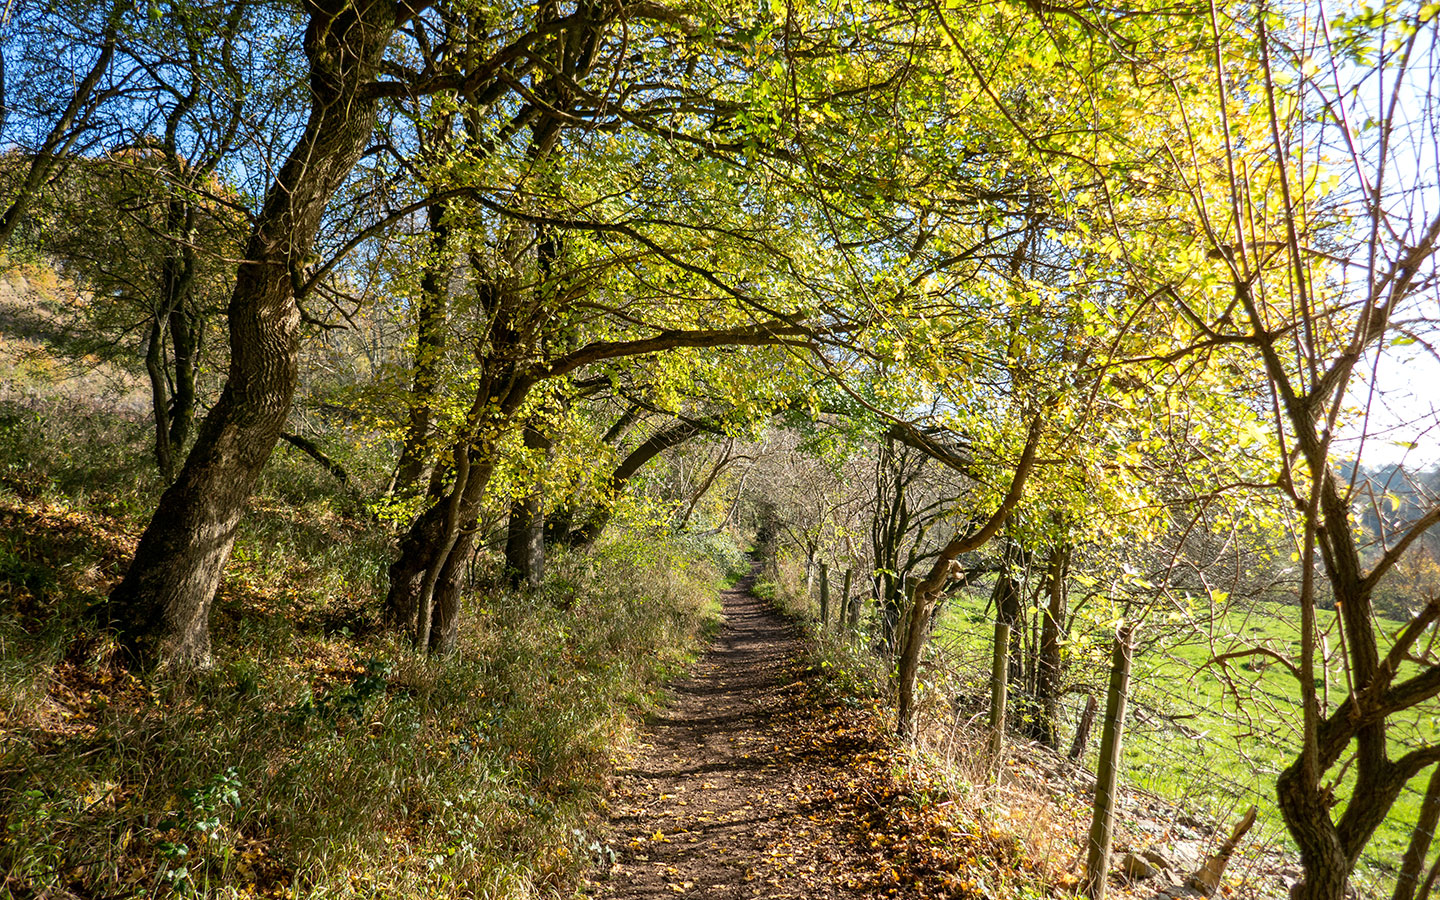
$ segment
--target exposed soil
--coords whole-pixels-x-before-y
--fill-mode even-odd
[[[787,859],[789,838],[814,836],[816,812],[807,794],[831,775],[838,761],[792,744],[796,696],[805,690],[801,669],[802,649],[795,629],[750,592],[751,577],[723,594],[725,624],[722,633],[688,679],[674,685],[671,707],[650,719],[633,766],[621,771],[612,802],[610,844],[619,860],[591,888],[597,896],[620,898],[658,897],[693,891],[704,897],[824,897],[849,895],[843,854],[836,852],[810,859]]]
[[[725,627],[689,678],[674,685],[670,707],[648,721],[641,744],[614,784],[601,862],[587,882],[590,897],[621,900],[690,894],[706,898],[973,898],[1044,893],[1074,884],[1080,860],[1073,839],[1086,823],[1055,813],[1029,830],[1029,840],[1017,840],[1015,821],[997,829],[998,819],[1015,814],[1004,805],[956,803],[916,779],[908,760],[886,735],[886,722],[867,711],[826,700],[809,670],[798,631],[751,592],[748,577],[723,595]],[[1180,883],[1199,861],[1199,849],[1165,840],[1162,848],[1184,860],[1174,865],[1181,874],[1144,881],[1111,878],[1117,896],[1163,900],[1196,895]],[[1145,811],[1127,797],[1127,818],[1170,834],[1179,810]],[[1257,883],[1252,873],[1226,889],[1240,896],[1269,896],[1273,885]],[[1126,848],[1155,847],[1155,837],[1125,832],[1116,857],[1117,867]],[[1062,836],[1037,848],[1037,833],[1049,822]],[[1016,754],[1032,769],[1043,753]],[[1056,784],[1050,790],[1063,796],[1068,785]]]
[[[943,814],[923,810],[896,777],[896,753],[870,716],[820,699],[804,666],[802,647],[795,629],[750,592],[750,578],[723,595],[726,627],[688,679],[674,686],[671,707],[649,720],[642,743],[629,767],[621,769],[612,798],[606,843],[613,854],[592,874],[588,893],[603,898],[667,897],[682,893],[711,898],[947,897],[973,895],[960,855],[974,863],[974,844]]]

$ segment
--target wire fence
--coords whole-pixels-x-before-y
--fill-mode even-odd
[[[1303,875],[1296,849],[1284,825],[1276,799],[1276,779],[1299,750],[1303,728],[1298,686],[1290,672],[1262,655],[1234,658],[1217,665],[1215,634],[1192,631],[1162,630],[1137,646],[1125,733],[1117,827],[1117,867],[1136,877],[1144,876],[1163,892],[1166,878],[1181,884],[1229,835],[1232,827],[1253,804],[1258,817],[1225,871],[1221,894],[1233,897],[1285,897]],[[1066,852],[1049,832],[1058,828],[1081,836],[1094,789],[1093,769],[1098,738],[1092,734],[1075,764],[1066,759],[1089,694],[1098,696],[1103,717],[1106,663],[1096,654],[1085,655],[1076,642],[1068,664],[1055,750],[1026,739],[1026,717],[1038,714],[1022,680],[1012,683],[1005,774],[996,790],[1014,795],[1024,785],[1060,798],[1059,813],[1026,812],[1032,846]],[[984,736],[991,701],[993,630],[986,616],[973,608],[956,610],[937,628],[921,677],[921,728],[932,750],[983,779],[995,769]],[[1350,883],[1358,898],[1390,898],[1418,821],[1429,772],[1409,782],[1358,860]],[[1392,759],[1409,746],[1437,735],[1434,708],[1391,727]],[[1247,611],[1244,630],[1255,641],[1294,625],[1276,610]],[[1341,809],[1349,798],[1354,776],[1342,763],[1335,793]],[[1331,709],[1345,696],[1342,683],[1321,684],[1322,701]],[[1128,856],[1149,861],[1154,873]],[[1427,859],[1420,881],[1435,863]]]

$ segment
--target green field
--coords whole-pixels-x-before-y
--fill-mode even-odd
[[[1297,609],[1276,604],[1255,604],[1246,609],[1230,609],[1202,627],[1149,621],[1138,634],[1124,757],[1126,782],[1174,803],[1199,818],[1233,822],[1251,801],[1259,808],[1258,840],[1290,843],[1274,800],[1274,777],[1288,764],[1299,745],[1301,729],[1299,685],[1284,666],[1262,655],[1233,659],[1223,668],[1209,664],[1216,656],[1258,645],[1282,651],[1298,647]],[[1399,858],[1403,854],[1429,774],[1428,770],[1413,780],[1367,848],[1356,874],[1357,887],[1367,893],[1388,895]],[[949,607],[937,631],[935,646],[986,679],[992,634],[984,600],[972,596]],[[1070,681],[1102,691],[1107,654],[1096,642],[1080,637],[1071,646]],[[1440,738],[1434,704],[1398,719],[1390,734],[1397,754],[1414,743]],[[1336,640],[1330,640],[1328,697],[1332,707],[1347,695]],[[1069,741],[1080,704],[1078,695],[1070,695],[1061,740]],[[1378,620],[1383,645],[1401,627],[1396,621]],[[1333,613],[1321,612],[1321,627],[1333,626]],[[1348,779],[1336,791],[1343,802],[1351,787]],[[1091,739],[1091,763],[1099,736]]]

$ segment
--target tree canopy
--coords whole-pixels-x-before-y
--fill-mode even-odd
[[[1245,585],[1272,591],[1293,557],[1294,646],[1256,648],[1295,675],[1303,724],[1278,785],[1281,812],[1306,866],[1296,900],[1338,900],[1360,854],[1409,780],[1440,763],[1440,738],[1395,729],[1440,696],[1432,536],[1440,502],[1418,482],[1403,504],[1359,475],[1379,437],[1366,427],[1398,353],[1437,357],[1437,5],[1430,3],[1328,10],[1312,5],[1141,2],[1127,7],[951,0],[684,3],[666,0],[161,2],[22,2],[4,23],[0,241],[9,259],[49,258],[95,298],[75,324],[87,352],[130,361],[145,372],[161,493],[105,616],[136,671],[185,673],[212,663],[211,606],[253,491],[281,440],[346,475],[295,422],[339,421],[371,450],[363,502],[393,538],[378,580],[384,621],[424,652],[452,653],[466,612],[465,579],[479,547],[496,546],[517,585],[542,583],[546,547],[592,547],[615,517],[686,532],[752,526],[758,545],[795,547],[810,583],[826,561],[858,568],[877,604],[882,652],[894,655],[899,731],[913,730],[917,674],[935,618],[958,583],[992,575],[998,616],[1036,615],[1031,684],[1044,711],[1033,733],[1054,747],[1064,661],[1115,626],[1187,625]],[[1327,694],[1329,634],[1344,643],[1343,700]],[[1402,619],[1395,634],[1376,628],[1376,600]],[[1440,424],[1416,409],[1412,447]]]

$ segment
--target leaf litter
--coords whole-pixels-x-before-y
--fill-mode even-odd
[[[924,780],[884,728],[879,707],[837,702],[827,697],[807,664],[800,632],[751,593],[748,578],[724,595],[726,627],[689,678],[674,686],[672,704],[649,719],[641,745],[620,765],[609,801],[603,860],[590,874],[586,890],[591,897],[621,899],[686,895],[710,898],[810,898],[855,897],[974,898],[1048,892],[1049,869],[1028,856],[1022,843]]]

